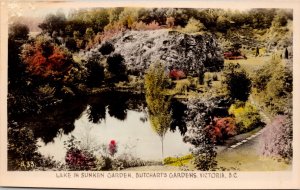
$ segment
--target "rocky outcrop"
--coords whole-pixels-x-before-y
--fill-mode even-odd
[[[150,31],[128,31],[118,36],[111,40],[111,43],[114,44],[115,52],[123,55],[129,72],[136,74],[143,73],[153,62],[160,61],[164,62],[169,68],[177,68],[183,70],[189,75],[197,75],[200,70],[215,71],[219,70],[223,67],[224,61],[222,52],[216,40],[213,36],[206,34],[201,35],[197,34],[192,35],[181,33],[176,31],[162,30],[154,30]]]

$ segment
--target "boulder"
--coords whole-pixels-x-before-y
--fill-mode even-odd
[[[140,31],[127,31],[111,39],[110,42],[115,46],[115,52],[123,55],[129,73],[137,75],[142,75],[151,63],[158,61],[164,62],[165,64],[170,70],[174,68],[184,71],[187,75],[196,76],[199,72],[199,70],[212,71],[218,71],[223,68],[224,62],[223,53],[215,37],[208,34],[185,34],[180,32],[161,29],[162,30]]]

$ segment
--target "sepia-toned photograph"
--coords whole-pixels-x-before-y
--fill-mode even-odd
[[[201,180],[212,180],[215,184],[223,180],[239,180],[239,175],[257,172],[269,180],[284,184],[284,180],[292,180],[290,188],[300,187],[294,180],[300,174],[295,172],[300,166],[295,160],[296,138],[293,99],[295,93],[293,72],[295,57],[294,23],[295,11],[292,7],[245,7],[239,6],[223,7],[182,6],[182,2],[177,6],[169,1],[170,6],[143,6],[143,3],[113,4],[103,3],[80,6],[74,0],[68,7],[59,2],[41,3],[33,1],[9,1],[1,5],[6,7],[7,18],[1,20],[1,28],[6,20],[7,35],[1,35],[1,45],[7,48],[1,55],[1,66],[1,74],[5,73],[6,78],[1,77],[1,88],[6,89],[1,96],[7,106],[1,110],[1,166],[11,177],[16,174],[32,176],[37,172],[40,178],[45,173],[53,179],[65,184],[70,180],[84,180],[97,181],[114,180],[114,186],[95,186],[99,188],[107,187],[124,188],[117,180],[149,180],[153,183],[168,180],[184,183],[190,180],[197,184],[182,187],[203,188]],[[282,181],[268,178],[264,173],[288,174],[289,178],[279,177]],[[152,187],[168,188],[172,186],[158,184]],[[16,179],[14,184],[10,182],[8,186],[20,186]],[[48,182],[44,187],[58,187]],[[70,183],[59,187],[75,187]],[[0,181],[6,187],[9,181]],[[224,188],[221,183],[215,186]],[[42,187],[35,185],[32,181],[32,187]]]

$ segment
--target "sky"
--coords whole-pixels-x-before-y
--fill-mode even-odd
[[[61,12],[65,13],[65,15],[68,15],[69,11],[73,9],[77,9],[85,6],[86,7],[90,7],[95,6],[95,2],[97,2],[97,6],[101,7],[102,5],[105,6],[112,6],[108,3],[111,2],[119,3],[123,1],[117,0],[112,0],[108,2],[109,1],[97,0],[64,0],[58,1],[58,0],[45,2],[45,0],[22,0],[24,1],[18,0],[10,0],[8,4],[8,8],[9,16],[18,17],[23,16],[28,17],[44,17],[48,14],[50,13],[54,13],[55,14],[58,10]],[[240,7],[237,9],[241,10],[245,10],[249,8],[247,7]],[[166,1],[169,2],[171,1]]]

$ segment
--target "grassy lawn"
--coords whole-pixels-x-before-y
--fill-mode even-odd
[[[265,65],[271,58],[271,56],[264,56],[260,57],[249,57],[248,59],[232,60],[225,60],[224,64],[233,63],[239,63],[243,69],[244,68],[249,74],[251,73],[257,69]]]

